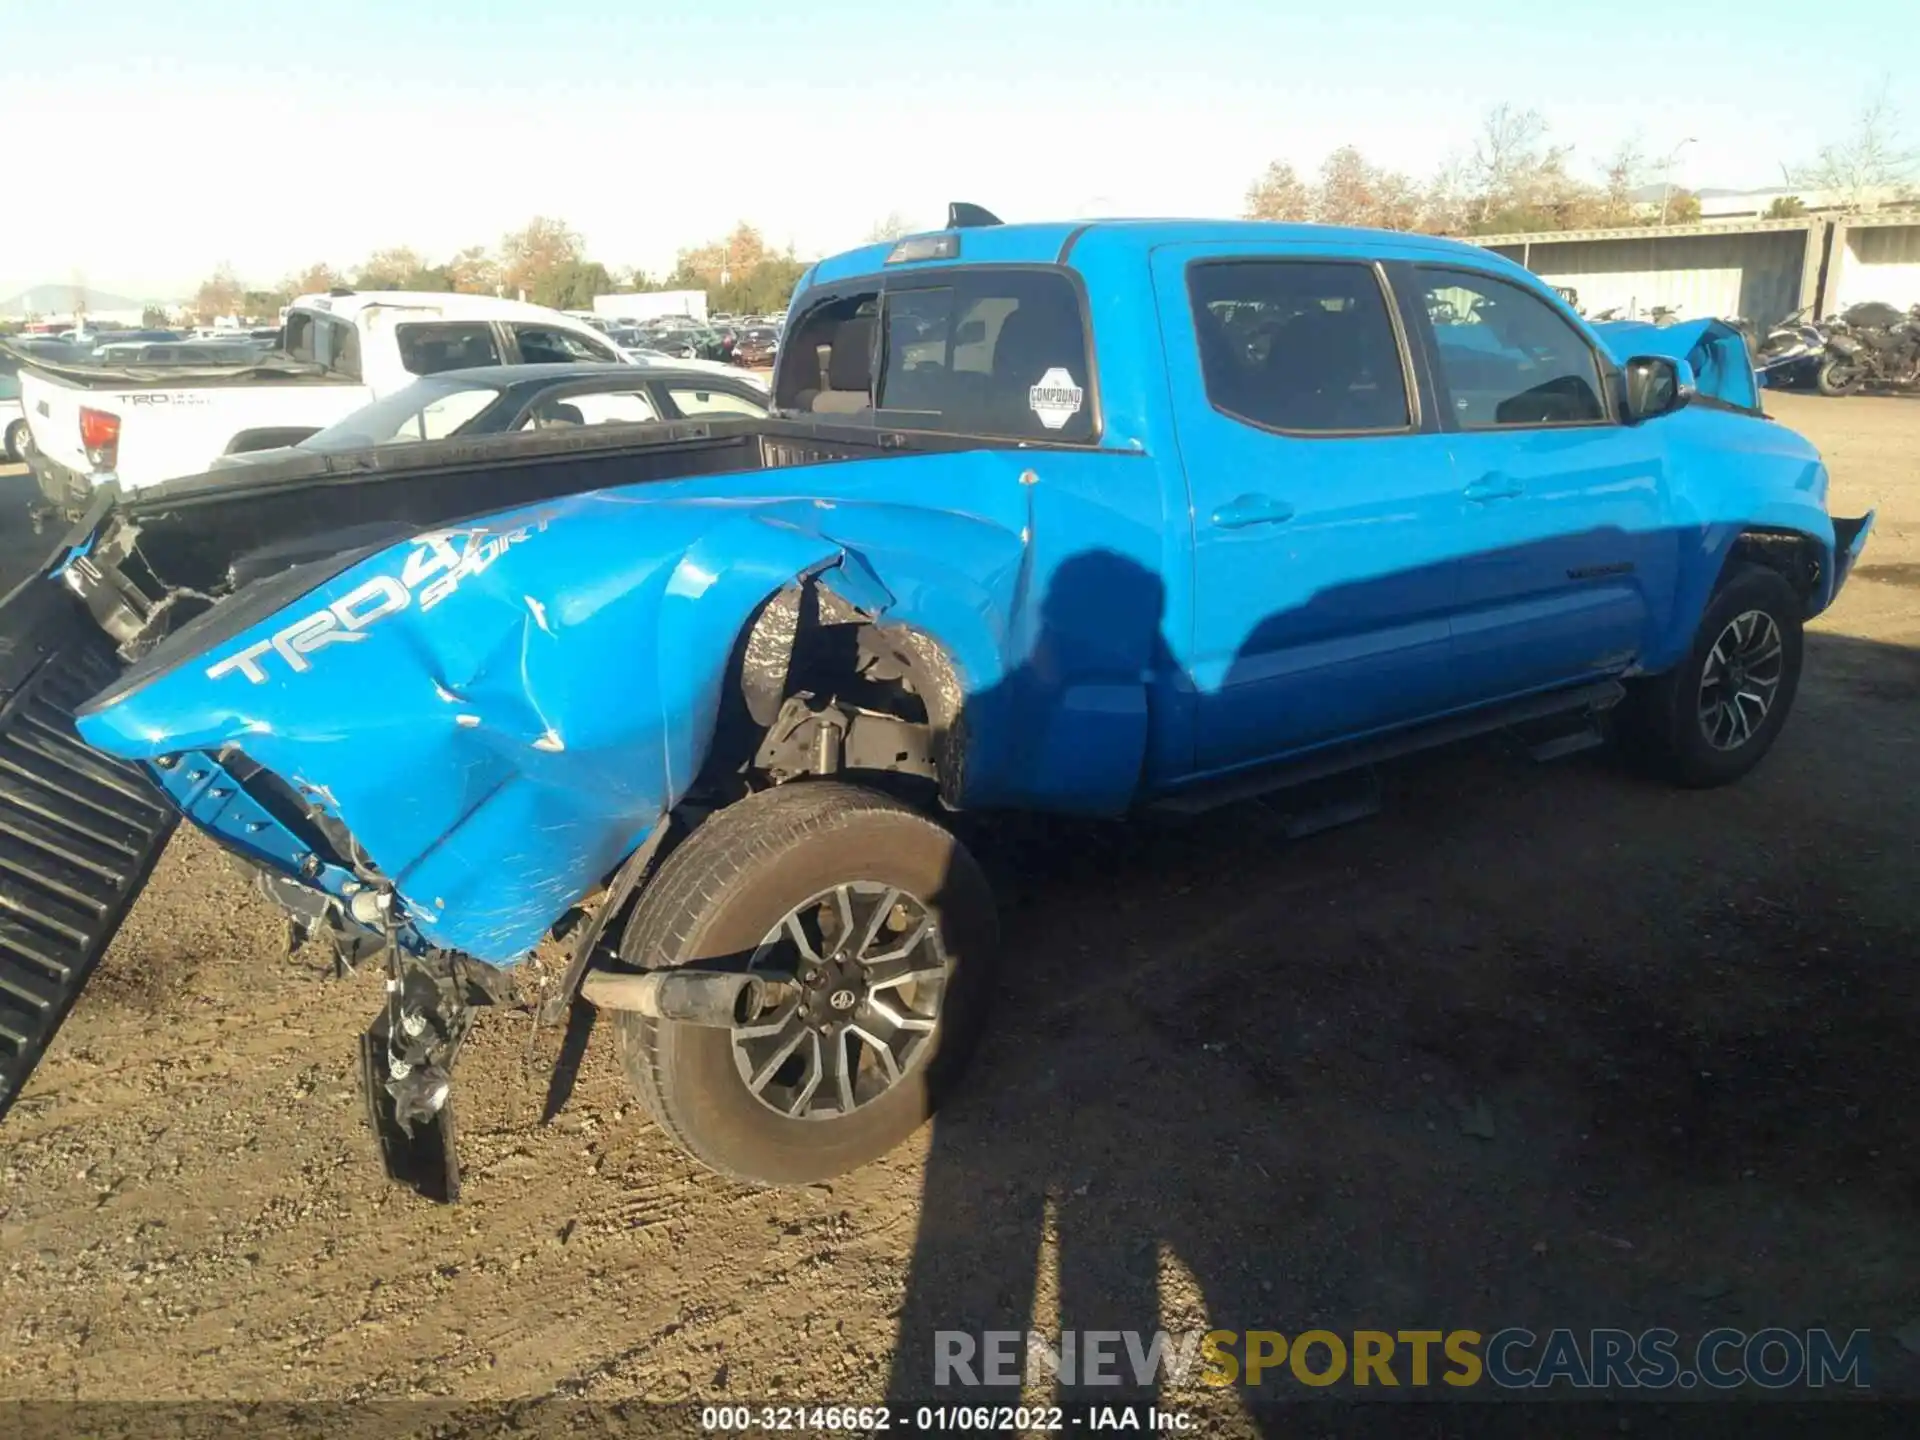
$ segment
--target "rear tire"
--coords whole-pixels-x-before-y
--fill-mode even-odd
[[[1782,575],[1764,566],[1746,565],[1733,572],[1709,600],[1688,655],[1671,671],[1635,682],[1617,712],[1618,733],[1629,754],[1658,776],[1688,788],[1711,788],[1736,781],[1761,761],[1782,729],[1797,691],[1803,656],[1802,599]]]
[[[1862,381],[1858,367],[1851,362],[1838,359],[1826,359],[1819,367],[1816,377],[1816,387],[1820,394],[1831,397],[1839,397],[1853,394],[1861,388]]]
[[[727,1030],[661,1021],[626,1011],[615,1017],[618,1052],[629,1082],[659,1124],[699,1161],[732,1178],[765,1185],[797,1185],[834,1178],[884,1156],[921,1126],[950,1088],[976,1043],[987,1009],[998,934],[993,897],[977,862],[950,832],[889,796],[838,782],[812,780],[763,791],[718,812],[672,852],[626,923],[619,952],[630,963],[650,968],[702,962],[794,978],[775,985],[766,1009]],[[819,986],[804,983],[817,951]],[[788,926],[799,926],[809,948],[795,946]],[[874,1036],[897,1036],[897,1050]],[[840,1072],[857,1074],[840,1089]]]

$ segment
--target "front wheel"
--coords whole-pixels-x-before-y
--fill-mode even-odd
[[[829,1179],[867,1164],[897,1146],[925,1121],[966,1060],[982,1026],[998,935],[993,898],[977,862],[949,831],[890,797],[839,782],[800,782],[756,794],[719,812],[672,852],[628,920],[618,953],[647,969],[688,964],[745,969],[768,981],[759,1009],[736,1015],[731,1029],[673,1023],[623,1011],[616,1020],[619,1054],[629,1081],[656,1120],[694,1156],[725,1175],[755,1183],[789,1186]]]
[[[1852,361],[1830,357],[1821,364],[1816,377],[1816,387],[1821,395],[1833,397],[1845,396],[1856,392],[1861,386],[1863,378],[1859,367]]]
[[[32,443],[30,430],[25,420],[18,420],[8,426],[5,433],[4,444],[6,459],[16,463],[24,462],[31,452]]]
[[[1627,749],[1663,777],[1688,788],[1708,788],[1736,781],[1760,762],[1776,739],[1795,697],[1803,658],[1802,599],[1781,573],[1752,564],[1735,571],[1709,601],[1688,655],[1672,671],[1637,682],[1620,708],[1618,720]]]

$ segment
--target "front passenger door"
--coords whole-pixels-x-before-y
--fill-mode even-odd
[[[1407,299],[1410,323],[1426,335],[1437,394],[1466,513],[1459,608],[1454,621],[1456,704],[1476,705],[1618,672],[1639,655],[1654,616],[1664,614],[1678,565],[1679,539],[1667,528],[1668,488],[1659,425],[1629,426],[1613,413],[1607,364],[1582,332],[1545,295],[1517,281],[1465,266],[1396,266],[1395,282]]]

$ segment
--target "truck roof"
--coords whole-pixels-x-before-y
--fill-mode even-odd
[[[560,317],[579,325],[580,320],[548,307],[500,297],[446,292],[396,291],[356,291],[345,295],[315,293],[294,298],[289,308],[319,311],[352,322],[370,308],[388,307],[435,311],[452,318],[499,320],[553,320]]]
[[[1169,244],[1246,241],[1305,243],[1337,252],[1349,248],[1371,255],[1386,246],[1440,257],[1473,258],[1483,264],[1500,257],[1471,243],[1397,231],[1296,223],[1170,217],[1014,224],[922,232],[922,236],[953,235],[959,238],[959,253],[952,258],[911,261],[890,268],[912,270],[963,264],[1058,264],[1083,246],[1096,245],[1109,256],[1129,252],[1141,254]],[[817,263],[807,281],[816,285],[884,271],[886,257],[899,242],[887,241],[847,251]]]

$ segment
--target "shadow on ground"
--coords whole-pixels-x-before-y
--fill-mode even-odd
[[[988,1399],[990,1391],[936,1391],[937,1332],[1183,1329],[1381,1331],[1673,1327],[1688,1344],[1715,1326],[1872,1329],[1875,1389],[1913,1394],[1920,1376],[1893,1334],[1919,1316],[1920,1244],[1910,1223],[1920,1192],[1914,876],[1920,873],[1920,800],[1906,771],[1920,705],[1920,651],[1817,632],[1797,713],[1771,758],[1739,787],[1708,793],[1671,792],[1627,773],[1603,753],[1539,767],[1495,741],[1428,755],[1387,774],[1386,816],[1288,849],[1271,808],[1249,803],[1181,827],[1042,826],[1003,868],[1012,889],[996,1023],[963,1091],[937,1121],[891,1386],[896,1399]],[[1283,1364],[1269,1373],[1262,1395],[1308,1394]],[[1131,1383],[1063,1398],[1138,1398]]]

